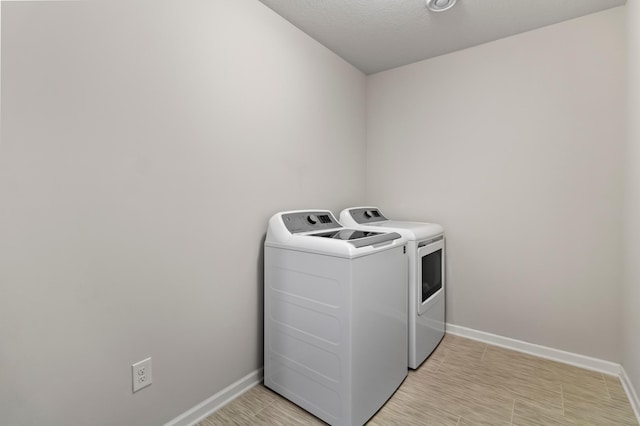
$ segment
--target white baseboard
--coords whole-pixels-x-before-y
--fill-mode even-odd
[[[221,407],[250,389],[254,386],[262,381],[263,369],[260,368],[235,382],[225,388],[167,423],[163,426],[192,426],[210,415]]]
[[[621,372],[621,368],[620,364],[615,363],[590,357],[543,346],[531,343],[497,335],[447,323],[446,326],[446,332],[482,342],[551,360],[610,375],[619,376]]]
[[[624,389],[626,393],[638,421],[640,424],[640,400],[637,393],[626,372],[622,366],[621,367],[620,378]]]

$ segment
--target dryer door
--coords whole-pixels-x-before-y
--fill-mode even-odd
[[[445,247],[444,237],[432,242],[418,243],[417,270],[417,289],[418,295],[417,299],[418,303],[418,315],[425,313],[434,302],[437,297],[444,291],[445,277],[445,266],[444,262],[445,256]]]

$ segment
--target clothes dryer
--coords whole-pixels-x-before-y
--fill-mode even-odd
[[[264,247],[264,382],[266,386],[328,423],[342,426],[363,425],[395,391],[407,375],[407,268],[406,239],[396,232],[345,229],[328,210],[279,212],[270,219]]]
[[[397,221],[387,219],[377,207],[355,207],[343,210],[340,214],[340,222],[346,226],[370,231],[399,233],[408,240],[407,244],[409,257],[408,288],[409,292],[408,305],[408,366],[416,370],[433,351],[444,336],[445,328],[445,243],[443,227],[437,224],[417,222]]]

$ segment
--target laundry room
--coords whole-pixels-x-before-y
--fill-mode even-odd
[[[465,46],[371,72],[357,67],[271,9],[267,0],[135,1],[1,1],[0,6],[1,77],[0,200],[0,425],[189,425],[263,379],[265,237],[269,220],[275,213],[300,209],[330,210],[337,217],[346,207],[376,205],[392,219],[439,223],[446,233],[446,332],[568,356],[565,360],[620,376],[637,416],[640,408],[640,269],[634,261],[640,254],[640,91],[640,0],[557,2],[567,9],[578,3],[595,5],[593,10],[538,27],[527,26],[526,15],[554,16],[549,5],[538,11],[524,0],[507,37],[479,27],[473,13],[500,13],[516,0],[459,0],[453,9],[424,19],[440,33],[424,44],[450,46],[447,29],[487,36],[465,41]],[[132,373],[132,366],[143,359],[153,363],[152,384],[132,393]],[[381,57],[390,50],[384,43],[370,47],[369,57]],[[394,2],[375,1],[390,10]]]

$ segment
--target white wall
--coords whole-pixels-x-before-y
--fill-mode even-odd
[[[160,425],[262,366],[262,305],[261,246],[269,216],[278,211],[296,208],[339,208],[364,201],[365,76],[255,0],[221,0],[204,2],[2,2],[2,138],[0,156],[0,425]],[[154,384],[132,396],[130,364],[148,356],[153,358]]]
[[[128,2],[127,7],[71,2],[2,2],[2,126],[0,144],[0,425],[139,424],[162,424],[262,365],[261,244],[268,216],[279,210],[305,207],[339,209],[366,201],[380,206],[392,217],[440,222],[447,227],[449,255],[448,322],[613,361],[621,361],[639,389],[640,270],[633,263],[639,249],[640,174],[638,128],[630,119],[630,183],[627,189],[626,288],[620,292],[624,95],[624,9],[618,8],[369,77],[367,101],[364,76],[254,0],[222,0],[213,2]],[[129,364],[150,355],[154,357],[154,385],[132,396]],[[630,44],[630,117],[638,116],[638,45]],[[628,0],[629,38],[638,42],[638,0]],[[368,134],[368,194],[365,200],[365,130]],[[624,296],[627,303],[621,336],[620,299]]]
[[[639,396],[640,394],[640,241],[640,123],[638,119],[640,115],[640,4],[638,0],[627,0],[628,58],[628,145],[627,160],[628,172],[626,181],[625,228],[625,286],[624,291],[625,313],[623,324],[623,343],[622,364]]]
[[[367,201],[394,217],[443,223],[448,237],[447,322],[615,362],[620,362],[621,238],[624,121],[624,8],[618,8],[370,76],[368,80]]]

